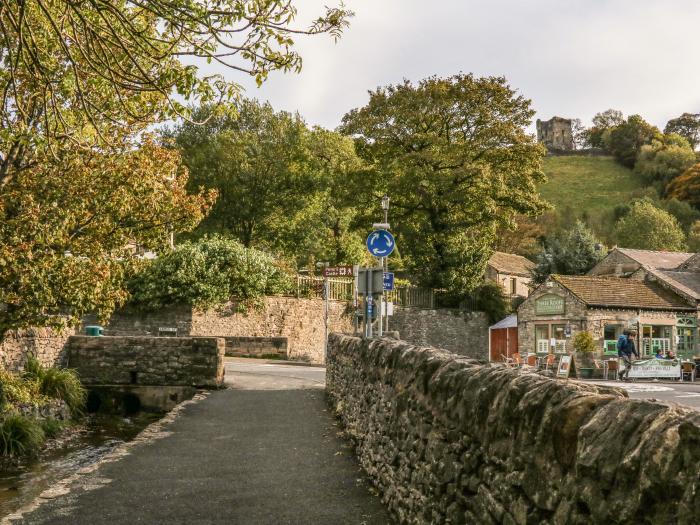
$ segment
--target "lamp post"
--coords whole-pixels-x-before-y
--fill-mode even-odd
[[[388,301],[385,293],[382,293],[382,307],[380,310],[380,318],[379,320],[380,336],[384,331],[388,331]],[[384,222],[388,229],[388,213],[390,205],[390,197],[385,193],[381,200],[381,207],[384,213]],[[382,257],[382,268],[385,274],[388,270],[388,257]],[[381,327],[383,323],[385,327]],[[382,319],[384,316],[384,322]]]

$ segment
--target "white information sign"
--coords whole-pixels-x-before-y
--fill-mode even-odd
[[[630,378],[680,378],[681,374],[681,366],[678,360],[653,359],[640,360],[633,362],[629,375]]]

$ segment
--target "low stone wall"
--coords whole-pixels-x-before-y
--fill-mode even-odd
[[[195,311],[186,307],[173,307],[150,313],[141,313],[126,311],[115,312],[105,326],[105,336],[171,335],[166,329],[176,329],[178,336],[241,337],[262,337],[269,338],[284,337],[288,339],[287,355],[289,359],[320,363],[324,363],[324,305],[321,299],[299,299],[291,297],[266,297],[261,309],[249,309],[246,313],[236,312],[236,303],[230,303],[222,308],[205,311]],[[347,302],[331,301],[329,305],[329,331],[353,333],[352,314]],[[88,317],[83,324],[95,324],[96,319]]]
[[[489,323],[486,314],[482,312],[466,312],[450,309],[424,309],[395,307],[394,316],[389,319],[389,329],[398,331],[400,339],[418,346],[435,346],[462,355],[478,359],[488,360],[488,333]]]
[[[237,357],[269,357],[287,359],[287,353],[288,341],[286,337],[224,337],[226,345],[225,350],[226,356]]]
[[[141,385],[174,386],[217,387],[222,386],[224,375],[224,360],[225,342],[222,338],[199,337],[105,337],[71,336],[66,345],[68,367],[76,369],[82,382],[87,385]]]
[[[700,412],[650,401],[630,400],[622,390],[556,380],[499,366],[483,365],[441,350],[421,348],[384,339],[369,341],[333,334],[329,346],[326,387],[329,399],[356,446],[361,463],[382,491],[383,499],[400,523],[507,524],[576,524],[643,523],[688,525],[698,523],[700,508]]]
[[[23,330],[13,330],[7,333],[0,344],[0,367],[12,371],[17,371],[23,369],[29,355],[35,356],[43,366],[48,367],[62,364],[64,357],[64,344],[74,332],[71,328],[61,332],[48,328],[30,328]]]

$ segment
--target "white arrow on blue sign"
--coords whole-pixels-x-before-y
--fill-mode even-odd
[[[386,257],[394,251],[395,245],[395,240],[392,234],[386,230],[375,230],[369,234],[366,243],[369,253],[376,257]]]

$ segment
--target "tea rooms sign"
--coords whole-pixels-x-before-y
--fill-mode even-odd
[[[560,315],[565,313],[565,301],[564,297],[552,294],[547,294],[535,300],[535,313],[538,315]]]

